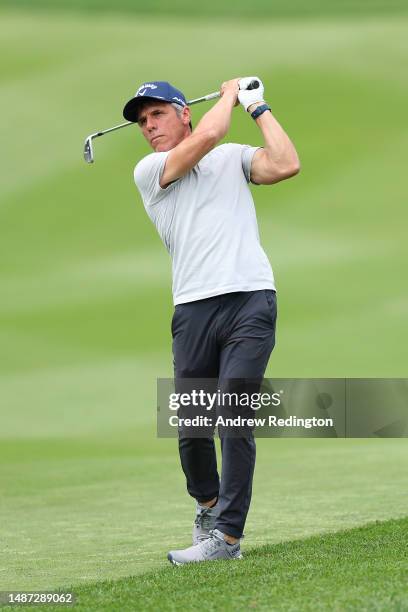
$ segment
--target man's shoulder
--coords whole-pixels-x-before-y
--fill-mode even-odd
[[[241,170],[243,170],[246,179],[249,184],[250,180],[252,160],[255,153],[259,147],[247,144],[229,143],[224,143],[213,149],[207,156],[213,156],[209,158],[212,163],[217,165],[221,173],[224,172],[227,165],[231,172]]]
[[[161,162],[165,158],[166,158],[169,152],[151,152],[138,161],[135,166],[135,172],[137,168],[141,169],[145,169],[150,167],[156,164]]]
[[[152,152],[147,155],[137,162],[134,169],[134,177],[135,181],[142,180],[145,175],[150,173],[161,167],[167,157],[168,152]]]

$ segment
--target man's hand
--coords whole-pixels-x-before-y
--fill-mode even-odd
[[[262,82],[258,77],[254,76],[252,77],[247,77],[240,79],[239,84],[240,88],[238,98],[240,102],[247,112],[250,106],[257,103],[264,102],[264,86]],[[250,90],[245,89],[253,80],[259,80],[259,88]]]
[[[222,83],[220,90],[221,94],[221,97],[226,96],[231,96],[234,101],[234,107],[239,105],[238,95],[239,91],[239,83],[241,79],[236,79],[230,80]]]

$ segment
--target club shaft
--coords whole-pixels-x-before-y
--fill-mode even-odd
[[[116,126],[103,130],[100,131],[90,135],[88,138],[95,138],[101,136],[105,134],[128,126],[133,124],[133,122],[126,122]]]
[[[92,134],[87,138],[94,138],[99,137],[103,135],[130,125],[134,125],[134,122],[126,122],[113,127]],[[187,101],[187,105],[191,105],[206,101],[220,97],[220,92],[215,92],[205,96],[189,101]]]
[[[219,92],[214,92],[193,100],[187,101],[187,106],[202,102],[207,101],[220,97],[221,93],[221,92],[217,91]]]

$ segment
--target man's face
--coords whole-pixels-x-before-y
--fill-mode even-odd
[[[189,118],[187,111],[183,111],[183,116],[187,117],[187,122],[177,115],[176,109],[169,103],[158,101],[153,101],[143,106],[139,112],[138,117],[138,124],[144,136],[155,152],[163,152],[168,151],[173,148],[189,134],[188,122]]]

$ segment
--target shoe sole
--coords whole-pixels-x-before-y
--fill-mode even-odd
[[[171,554],[169,552],[167,556],[167,557],[171,564],[177,566],[183,565],[182,563],[178,562],[173,559]]]
[[[192,561],[184,563],[176,561],[172,556],[171,553],[168,553],[167,557],[169,561],[172,565],[178,566],[187,565],[190,563],[201,563],[204,561],[196,561],[192,562]],[[242,552],[239,556],[229,558],[232,560],[243,560],[244,556],[243,558]],[[229,559],[210,559],[207,561],[227,560]]]

